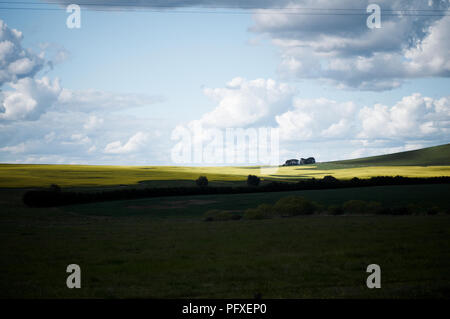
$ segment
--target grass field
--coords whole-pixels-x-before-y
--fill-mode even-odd
[[[380,166],[405,166],[409,165],[414,166],[432,166],[449,165],[450,157],[450,144],[446,144],[437,146],[415,150],[384,155],[369,157],[341,161],[329,162],[333,164],[344,165]]]
[[[244,209],[262,202],[271,203],[284,196],[296,194],[327,204],[340,203],[349,199],[369,199],[391,204],[428,202],[448,207],[446,196],[450,190],[450,185],[411,185],[295,192],[285,193],[195,196],[185,198],[158,198],[79,205],[47,209],[29,209],[20,202],[22,191],[12,189],[0,191],[2,205],[0,229],[1,254],[0,267],[0,297],[51,298],[231,298],[251,298],[258,293],[267,298],[448,298],[450,289],[450,216],[315,216],[253,221],[203,222],[202,217],[204,211],[211,208],[230,209]],[[65,267],[72,262],[82,266],[82,289],[69,290],[65,286]],[[382,268],[382,289],[370,290],[365,287],[365,266],[377,262]]]
[[[93,166],[71,165],[18,165],[0,164],[0,187],[47,187],[52,184],[57,184],[63,187],[88,187],[122,185],[133,185],[141,182],[156,181],[189,181],[191,186],[195,185],[193,181],[201,175],[207,176],[209,180],[216,183],[233,182],[245,182],[249,174],[261,176],[266,180],[293,181],[308,178],[321,178],[327,175],[332,175],[339,179],[349,179],[353,177],[366,178],[374,176],[388,176],[423,177],[450,176],[450,166],[379,166],[344,168],[325,168],[321,169],[321,165],[305,166],[279,167],[277,174],[268,175],[260,174],[259,167],[191,167],[157,166],[140,167],[136,166]]]
[[[414,185],[315,190],[289,192],[171,197],[103,202],[43,209],[26,207],[22,202],[25,186],[47,186],[52,183],[85,191],[122,187],[117,185],[140,183],[137,187],[156,186],[193,185],[198,175],[207,175],[213,185],[242,185],[247,175],[260,170],[252,167],[215,168],[75,166],[49,165],[0,165],[1,186],[9,188],[0,188],[0,297],[33,298],[251,298],[258,294],[265,298],[450,298],[450,216],[442,211],[438,215],[382,216],[334,216],[320,215],[262,220],[244,220],[216,222],[204,222],[202,216],[209,209],[219,209],[240,212],[263,203],[273,204],[282,197],[300,195],[324,205],[333,205],[356,199],[379,202],[387,206],[412,205],[427,207],[436,206],[446,210],[450,209],[450,184]],[[276,174],[265,179],[291,180],[328,175],[344,178],[380,175],[428,176],[449,176],[449,163],[422,167],[418,163],[384,166],[331,162],[305,167],[284,167]],[[82,271],[82,289],[66,289],[66,266],[73,263],[80,264]],[[373,263],[380,264],[382,271],[382,289],[367,289],[366,284],[366,266]]]
[[[321,178],[327,175],[331,175],[339,179],[349,179],[353,177],[366,178],[377,176],[431,177],[440,176],[450,176],[450,143],[442,146],[413,151],[355,160],[323,163],[303,166],[279,167],[276,173],[267,174],[261,173],[260,167],[254,166],[239,167],[235,166],[227,167],[197,167],[175,166],[106,166],[72,165],[38,165],[16,164],[0,164],[0,187],[46,187],[52,184],[57,184],[63,187],[89,187],[127,185],[150,182],[154,185],[158,182],[181,181],[186,185],[194,185],[193,181],[201,175],[205,175],[216,185],[232,182],[244,182],[249,174],[257,175],[267,180],[292,181],[308,178]]]
[[[388,186],[360,188],[299,191],[264,193],[219,195],[177,196],[166,198],[155,198],[132,200],[128,200],[68,206],[64,208],[64,211],[82,215],[99,216],[149,216],[161,218],[195,218],[200,219],[206,211],[214,209],[238,211],[242,212],[246,209],[255,207],[262,203],[273,204],[281,198],[293,195],[304,196],[325,206],[341,204],[346,201],[355,199],[367,201],[376,201],[389,206],[414,204],[429,207],[437,206],[446,209],[450,208],[450,203],[447,199],[447,194],[450,194],[450,184],[442,185],[422,185]]]
[[[125,215],[115,211],[115,206],[108,206],[109,214],[103,214],[97,203],[86,210],[77,211],[72,208],[28,209],[17,203],[2,211],[2,222],[0,226],[1,257],[0,266],[0,297],[53,298],[93,297],[98,298],[227,298],[251,298],[258,292],[265,298],[311,298],[448,297],[450,286],[450,216],[318,216],[256,221],[203,222],[197,214],[186,214],[184,209],[169,210],[172,218],[161,218],[161,213],[153,214],[149,208],[145,213]],[[65,286],[65,267],[72,262],[82,266],[82,289],[69,290]],[[377,262],[382,268],[382,289],[370,290],[365,287],[365,266]],[[395,194],[409,197],[412,191],[399,188]],[[259,201],[240,194],[240,203]],[[429,189],[428,195],[433,196],[435,189]],[[335,194],[335,198],[342,198],[343,194]],[[222,206],[230,202],[224,200]]]

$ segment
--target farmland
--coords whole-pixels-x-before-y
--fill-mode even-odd
[[[280,167],[275,167],[276,172],[267,172],[256,166],[248,166],[242,167],[236,166],[208,167],[166,166],[118,166],[84,165],[38,165],[16,164],[0,164],[0,187],[8,188],[35,187],[46,187],[52,184],[57,184],[62,187],[90,187],[145,184],[146,182],[152,185],[170,185],[172,180],[176,183],[182,182],[185,186],[194,185],[193,180],[204,174],[215,185],[226,185],[230,183],[244,183],[249,174],[259,175],[265,180],[274,181],[295,181],[300,179],[321,178],[327,175],[331,175],[339,179],[366,178],[377,176],[432,177],[441,176],[450,176],[450,167],[448,162],[450,158],[450,143],[442,146],[413,151],[355,160],[321,163],[315,165]],[[420,164],[422,160],[426,164]]]
[[[123,187],[161,187],[174,185],[195,186],[193,179],[206,174],[213,185],[245,185],[245,175],[260,170],[250,167],[225,168],[76,166],[64,165],[4,165],[0,168],[4,188],[0,189],[0,297],[33,298],[253,298],[256,294],[266,298],[448,298],[450,289],[450,219],[449,184],[385,186],[264,193],[182,196],[101,202],[49,208],[29,208],[22,203],[22,196],[29,187],[45,187],[55,182],[65,188],[87,191]],[[272,204],[287,196],[301,196],[324,206],[340,205],[349,200],[375,201],[387,206],[413,206],[416,213],[405,216],[343,214],[339,216],[324,214],[260,220],[239,220],[204,222],[205,211],[216,209],[231,211],[239,214],[262,203]],[[323,162],[313,166],[281,167],[277,173],[263,178],[267,180],[292,180],[330,175],[343,178],[383,175],[435,176],[449,175],[449,166],[443,164],[427,166],[402,162],[397,165],[375,165],[380,159],[370,163]],[[66,266],[72,263],[80,264],[82,271],[82,289],[66,289]],[[378,263],[382,270],[382,289],[366,289],[367,264]],[[426,215],[426,207],[437,207],[438,214]]]

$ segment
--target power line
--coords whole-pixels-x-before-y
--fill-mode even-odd
[[[148,9],[153,10],[157,8],[170,8],[175,9],[183,7],[184,8],[190,7],[214,9],[252,9],[284,11],[299,11],[303,10],[316,11],[362,11],[365,13],[356,13],[367,15],[366,9],[350,8],[318,8],[296,7],[280,7],[268,6],[264,7],[260,6],[240,5],[231,6],[221,5],[212,5],[202,4],[200,5],[192,4],[192,6],[188,3],[184,6],[177,7],[172,5],[162,4],[159,3],[155,4],[147,5],[139,3],[132,3],[128,2],[124,3],[117,2],[104,4],[91,2],[81,2],[79,6],[86,6],[97,7],[96,9],[111,11],[107,7],[126,8]],[[444,14],[450,11],[450,9],[382,9],[383,12],[391,12],[399,15],[405,12],[421,12],[416,15],[426,13],[441,12]],[[62,5],[61,3],[53,2],[48,3],[27,1],[0,1],[0,4],[29,5],[47,5],[51,4],[56,5]],[[34,9],[38,9],[36,8],[21,7],[16,9],[24,8],[25,10]],[[49,8],[44,8],[47,10],[61,10],[62,8],[57,9]],[[15,9],[17,7],[7,7],[7,8]]]
[[[197,9],[193,10],[178,10],[180,9],[168,10],[156,9],[145,7],[137,7],[132,9],[118,8],[103,9],[101,8],[90,8],[91,11],[112,12],[137,12],[141,11],[163,13],[176,13],[187,14],[191,13],[198,14],[267,14],[281,14],[305,16],[365,16],[370,13],[365,12],[358,13],[338,12],[339,13],[331,12],[282,12],[277,9],[263,9],[265,12],[243,11],[221,11],[217,10],[211,11],[201,10]],[[405,16],[428,17],[426,16],[441,17],[450,16],[450,14],[442,13],[443,14],[423,13],[404,13],[400,12],[398,13],[384,13],[383,16],[397,16],[401,17]],[[62,11],[66,8],[55,8],[21,7],[0,7],[0,10],[17,10],[40,11]],[[223,8],[217,7],[218,10]],[[134,9],[141,9],[138,11]]]
[[[341,10],[350,11],[365,11],[367,8],[321,8],[299,7],[293,7],[259,6],[243,5],[241,4],[232,6],[220,5],[197,4],[193,3],[188,3],[182,6],[185,7],[190,7],[188,6],[197,7],[216,8],[239,9],[265,9],[288,10],[328,10],[337,11]],[[113,6],[120,7],[135,7],[139,8],[146,7],[175,8],[177,6],[157,3],[152,3],[147,5],[140,3],[131,3],[129,2],[102,3],[88,2],[83,2],[77,3],[81,6],[88,6],[109,7]],[[63,5],[59,2],[48,1],[47,3],[42,2],[24,1],[0,1],[0,3],[9,4],[24,4],[41,5],[55,4]],[[433,12],[450,11],[450,9],[383,9],[383,11],[393,11],[397,12],[402,11],[416,11]]]

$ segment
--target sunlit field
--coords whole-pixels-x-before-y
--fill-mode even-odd
[[[260,176],[267,180],[291,181],[299,179],[313,178],[321,178],[327,175],[331,175],[339,179],[349,179],[354,177],[367,178],[374,176],[388,176],[423,177],[450,176],[450,166],[386,166],[350,167],[339,165],[323,164],[304,166],[281,167],[273,174],[266,174],[257,167],[193,167],[171,166],[103,166],[71,165],[18,165],[2,164],[0,168],[0,187],[46,187],[52,184],[57,184],[63,187],[84,186],[97,186],[130,185],[145,181],[193,180],[204,174],[211,181],[245,181],[249,174]]]

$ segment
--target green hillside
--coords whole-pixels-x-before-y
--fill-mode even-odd
[[[450,144],[446,144],[444,145],[436,146],[427,148],[384,155],[361,158],[349,160],[337,161],[329,162],[335,164],[357,165],[372,166],[409,166],[414,165],[418,166],[441,165],[450,165]]]

